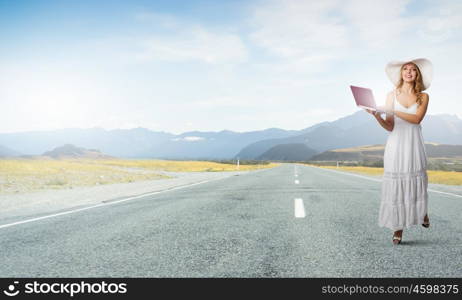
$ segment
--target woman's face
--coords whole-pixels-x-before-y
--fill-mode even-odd
[[[403,66],[402,73],[402,78],[404,82],[406,82],[410,83],[414,82],[417,76],[417,69],[415,65],[413,64],[407,64]]]

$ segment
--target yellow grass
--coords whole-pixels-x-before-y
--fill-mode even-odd
[[[462,172],[449,171],[445,171],[427,170],[427,172],[429,183],[443,184],[450,185],[462,185]],[[335,166],[321,166],[313,165],[314,166],[331,169],[337,169],[343,171],[369,175],[378,176],[383,174],[383,168],[373,167],[365,167],[357,166],[359,167],[351,166],[339,166],[338,168]],[[306,165],[312,165],[308,164]]]
[[[442,184],[455,185],[462,185],[462,172],[448,171],[440,171],[428,170],[427,173],[429,178],[429,182],[434,183]]]
[[[330,151],[334,152],[354,152],[367,151],[382,150],[384,149],[384,145],[365,145],[367,146],[363,146],[348,148],[344,148],[332,150]]]
[[[176,172],[196,172],[237,171],[235,170],[243,171],[274,167],[280,164],[271,163],[267,165],[262,164],[260,165],[240,165],[238,170],[236,164],[226,164],[204,161],[179,161],[157,160],[98,160],[93,162],[99,165],[114,166],[136,168],[141,168],[153,170],[160,170]]]
[[[2,159],[0,163],[0,193],[7,194],[25,192],[43,189],[62,189],[75,187],[117,183],[125,183],[144,180],[167,179],[171,177],[155,172],[160,170],[169,171],[236,171],[235,165],[196,161],[138,160],[84,160],[70,159],[64,160],[42,159]],[[278,164],[270,164],[266,165],[240,165],[240,171],[274,167]]]

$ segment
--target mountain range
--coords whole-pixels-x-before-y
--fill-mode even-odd
[[[42,154],[42,156],[50,157],[55,159],[72,158],[77,158],[98,159],[109,159],[113,157],[106,155],[102,153],[96,149],[87,149],[75,146],[71,144],[67,144],[56,148],[51,151],[48,151]]]
[[[125,158],[193,159],[237,159],[304,160],[328,150],[385,143],[389,132],[382,128],[372,116],[361,110],[334,121],[319,123],[301,130],[288,130],[273,128],[259,131],[243,132],[235,132],[227,130],[216,132],[204,132],[196,131],[186,132],[178,135],[141,128],[107,130],[99,128],[81,129],[65,129],[50,131],[36,131],[0,134],[0,156],[38,155],[55,148],[67,144],[71,144],[90,149],[96,149],[110,156]],[[427,115],[421,124],[424,140],[428,142],[457,145],[462,143],[462,120],[455,115],[441,114],[439,115]]]
[[[382,161],[384,155],[385,145],[380,144],[378,145],[368,145],[355,147],[330,150],[318,154],[311,157],[310,160],[315,161]],[[450,159],[455,159],[462,160],[462,145],[453,145],[430,143],[425,143],[425,151],[428,158]]]

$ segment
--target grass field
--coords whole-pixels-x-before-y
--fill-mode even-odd
[[[242,171],[252,170],[266,168],[270,168],[279,165],[273,163],[269,164],[243,165],[241,164],[238,170],[236,165],[206,161],[179,161],[157,160],[97,160],[93,161],[86,161],[89,163],[94,163],[103,166],[113,166],[129,168],[141,168],[149,170],[160,170],[176,172],[210,172],[233,171],[237,170]]]
[[[118,183],[126,183],[144,180],[169,179],[170,177],[158,173],[158,171],[187,172],[210,172],[237,171],[236,165],[202,161],[177,161],[155,160],[104,160],[72,159],[64,160],[42,159],[0,159],[0,194],[6,194],[26,192],[43,189],[63,189],[84,186]],[[240,165],[238,171],[242,171],[273,167],[278,164]]]
[[[462,172],[449,171],[445,171],[427,170],[427,172],[429,183],[443,184],[450,185],[462,185]],[[335,166],[328,166],[312,165],[312,166],[320,167],[324,168],[340,170],[356,173],[369,175],[378,176],[383,174],[383,168],[373,167],[339,166],[338,168]],[[308,164],[306,165],[310,165],[312,164]]]

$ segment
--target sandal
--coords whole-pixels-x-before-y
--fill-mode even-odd
[[[393,244],[396,245],[401,243],[401,241],[402,237],[398,236],[395,236],[394,234],[393,239]]]
[[[422,222],[422,226],[425,228],[429,228],[430,224],[428,217],[429,216],[426,216],[428,220],[426,223],[425,220],[423,224]]]

